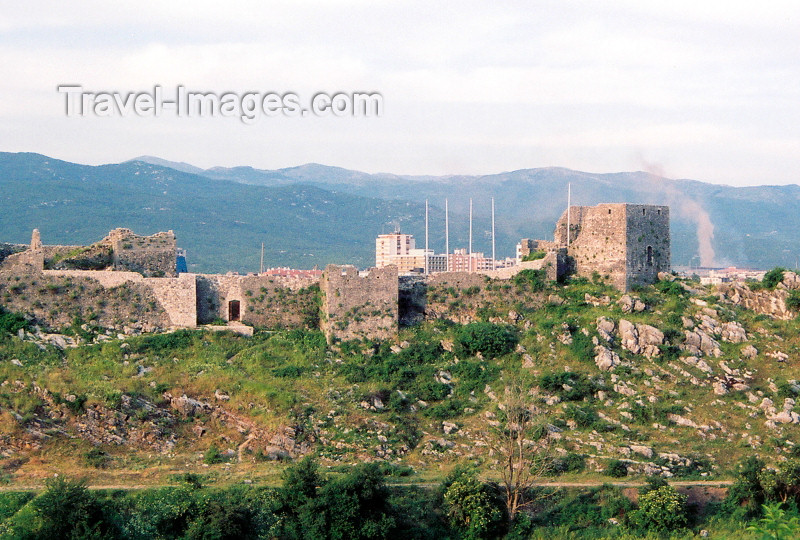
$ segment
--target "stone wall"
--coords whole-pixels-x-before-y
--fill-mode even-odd
[[[60,329],[70,325],[75,318],[94,322],[102,326],[119,330],[130,329],[145,331],[152,331],[172,326],[170,316],[157,298],[151,286],[145,283],[141,275],[133,273],[134,279],[126,279],[125,275],[120,276],[115,272],[71,271],[32,271],[18,272],[15,266],[4,266],[0,271],[0,303],[8,309],[32,315],[38,324],[54,329]]]
[[[148,291],[148,296],[152,295],[158,304],[159,308],[166,313],[166,320],[159,321],[167,326],[188,327],[195,327],[197,323],[196,300],[196,288],[194,275],[187,274],[174,278],[145,278],[139,272],[111,271],[61,270],[46,270],[41,274],[45,277],[87,279],[98,284],[106,290],[113,289],[125,285]]]
[[[570,241],[568,252],[577,274],[589,278],[595,273],[607,278],[617,288],[627,292],[633,285],[655,283],[659,271],[670,271],[670,261],[669,206],[621,204],[601,204],[593,207],[574,206],[570,208]],[[563,245],[567,244],[567,212],[565,211],[556,225],[555,242]]]
[[[669,206],[662,206],[625,204],[627,215],[627,239],[626,270],[627,278],[625,290],[630,290],[633,286],[651,284],[657,281],[659,272],[669,272],[671,268],[671,244],[669,224]]]
[[[217,319],[231,321],[231,302],[239,302],[239,320],[245,323],[272,328],[306,326],[316,328],[319,320],[318,280],[310,277],[300,277],[220,275],[197,275],[197,315],[199,324],[208,324]]]
[[[544,270],[546,279],[552,281],[557,281],[563,277],[566,273],[568,268],[566,256],[566,250],[553,250],[547,252],[544,258],[533,261],[526,261],[514,266],[499,269],[490,271],[484,271],[479,273],[491,278],[505,280],[510,279],[517,275],[520,271],[528,269],[535,270]]]
[[[26,250],[28,246],[23,244],[0,243],[0,265],[4,260],[4,259],[10,255],[21,252]]]
[[[337,339],[357,339],[361,338],[386,339],[393,337],[397,333],[399,319],[398,312],[399,293],[397,267],[392,265],[381,268],[373,268],[361,276],[354,266],[327,265],[320,284],[322,296],[322,306],[321,327],[330,341]]]
[[[177,249],[176,238],[173,231],[160,232],[150,236],[143,236],[137,235],[128,229],[120,228],[112,231],[99,244],[110,245],[113,251],[114,270],[131,271],[139,272],[146,277],[174,277],[176,273]]]
[[[197,324],[196,281],[194,274],[182,274],[174,278],[144,278],[144,283],[151,288],[155,296],[169,317],[171,326],[194,328]]]

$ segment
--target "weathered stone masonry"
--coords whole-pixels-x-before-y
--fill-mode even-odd
[[[385,339],[392,337],[398,330],[398,304],[399,296],[397,267],[392,265],[381,268],[373,268],[361,275],[355,266],[345,266],[327,265],[320,284],[323,301],[322,308],[321,327],[329,338],[352,339],[362,338]]]
[[[635,285],[644,285],[654,283],[659,272],[668,272],[670,268],[670,251],[669,206],[626,204],[601,204],[593,207],[576,206],[570,207],[570,238],[567,252],[574,265],[573,272],[590,279],[595,272],[601,276],[610,278],[611,283],[620,290],[627,291]],[[566,210],[557,223],[555,234],[555,243],[561,246],[567,246],[567,213]]]

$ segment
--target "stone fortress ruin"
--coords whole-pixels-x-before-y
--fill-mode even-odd
[[[570,273],[587,277],[600,276],[621,290],[628,290],[635,285],[653,283],[659,273],[670,270],[669,207],[663,206],[624,204],[603,204],[593,207],[572,206],[557,223],[553,241],[523,239],[520,244],[520,256],[541,251],[538,258],[513,267],[479,272],[444,272],[427,276],[400,276],[394,265],[359,272],[355,267],[328,265],[320,279],[311,275],[221,274],[177,273],[175,264],[179,253],[173,231],[142,237],[127,229],[114,229],[102,240],[89,246],[43,246],[38,230],[34,230],[30,245],[0,244],[0,304],[11,310],[27,313],[46,326],[62,328],[79,321],[95,321],[98,325],[130,333],[175,327],[191,328],[201,325],[216,325],[252,334],[252,326],[276,327],[319,326],[330,339],[387,338],[394,335],[402,321],[405,325],[423,319],[427,284],[460,286],[483,278],[509,279],[524,269],[542,270],[548,279],[557,280]]]

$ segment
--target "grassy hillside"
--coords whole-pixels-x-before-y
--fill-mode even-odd
[[[798,425],[794,401],[798,394],[800,335],[796,321],[774,320],[719,299],[713,290],[668,281],[625,297],[604,285],[579,280],[565,286],[543,283],[534,275],[526,274],[512,282],[492,282],[462,290],[442,286],[429,291],[429,301],[438,318],[404,330],[393,342],[347,342],[329,346],[316,330],[260,331],[253,337],[185,330],[170,334],[134,337],[115,336],[91,325],[62,329],[84,345],[62,350],[23,319],[6,315],[0,350],[1,462],[6,482],[33,485],[56,471],[87,474],[97,483],[161,483],[183,471],[208,472],[217,482],[246,477],[258,482],[275,482],[281,463],[311,452],[330,464],[378,460],[413,467],[417,479],[437,478],[456,463],[476,463],[489,478],[497,474],[497,458],[489,450],[507,387],[521,384],[553,444],[554,475],[585,479],[607,479],[620,473],[696,479],[726,479],[745,456],[760,455],[774,463],[795,456]],[[223,465],[206,466],[211,447],[220,453]],[[89,457],[98,448],[106,456],[98,469]],[[699,353],[689,332],[705,335]],[[600,347],[611,355],[613,367],[602,363]],[[660,331],[660,344],[653,345],[646,340]]]

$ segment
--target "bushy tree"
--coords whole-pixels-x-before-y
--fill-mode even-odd
[[[500,535],[503,531],[504,514],[496,497],[487,486],[478,480],[477,474],[473,469],[465,467],[457,467],[445,480],[443,484],[443,505],[452,526],[463,533],[464,538],[473,539],[492,538]]]
[[[773,289],[783,280],[784,276],[785,269],[781,267],[776,267],[766,273],[762,279],[762,285],[769,289]]]
[[[724,502],[724,506],[728,512],[744,518],[751,518],[760,515],[764,503],[775,502],[800,504],[800,461],[792,458],[776,467],[769,467],[761,460],[755,457],[750,457],[741,464],[738,478],[730,489]]]
[[[388,502],[389,494],[382,474],[377,464],[369,463],[354,467],[346,476],[328,482],[318,491],[317,496],[304,507],[301,513],[301,519],[303,526],[303,537],[311,539],[350,540],[365,540],[393,538],[396,524],[391,508]]]
[[[662,534],[686,527],[688,522],[686,508],[686,496],[679,493],[671,486],[663,486],[643,494],[639,498],[639,508],[630,514],[630,523],[633,528],[643,533],[648,531]]]
[[[70,480],[60,476],[47,481],[45,491],[32,500],[30,504],[34,513],[34,530],[28,532],[30,536],[22,533],[19,537],[73,539],[98,538],[109,538],[114,536],[112,528],[105,518],[102,505],[94,494],[90,492],[83,481]]]
[[[465,354],[472,355],[479,353],[488,358],[498,357],[509,353],[514,350],[519,338],[515,329],[507,325],[498,325],[487,322],[475,322],[463,326],[458,333],[458,343]]]

